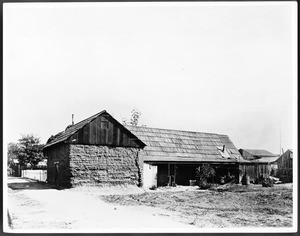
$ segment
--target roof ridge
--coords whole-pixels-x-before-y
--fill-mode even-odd
[[[101,114],[106,112],[106,110],[104,110],[102,111],[97,113],[91,116],[90,116],[87,118],[78,122],[73,125],[71,125],[68,129],[74,126],[79,124],[80,123],[85,121],[93,117],[96,117]]]
[[[87,122],[90,118],[91,119],[88,123],[92,121],[94,119],[100,115],[104,113],[107,113],[106,110],[102,110],[102,111],[95,114],[85,119],[74,124],[62,131],[55,135],[59,135],[57,137],[45,145],[44,148],[53,145],[62,141],[64,140],[58,141],[63,137],[63,136],[67,134],[67,136],[63,139],[65,140],[66,139],[75,133],[80,129],[84,127],[87,123],[86,124],[83,122]],[[80,123],[83,123],[81,127]],[[70,132],[68,135],[67,132]],[[75,127],[78,126],[80,127]],[[72,130],[73,129],[75,130]]]
[[[243,150],[254,150],[265,151],[270,152],[265,149],[250,149],[246,148],[248,149],[240,148]]]
[[[183,130],[173,129],[159,128],[144,126],[140,126],[128,125],[124,125],[126,126],[133,127],[144,128],[155,129],[162,130],[177,131],[183,132],[196,133],[209,134],[220,135],[229,137],[228,136],[228,135],[216,133],[205,132],[195,131]]]

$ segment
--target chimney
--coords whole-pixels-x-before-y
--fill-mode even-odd
[[[223,145],[222,153],[223,152],[225,151],[225,145]]]
[[[72,125],[74,125],[74,114],[72,114]]]

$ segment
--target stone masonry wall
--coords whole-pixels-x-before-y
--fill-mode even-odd
[[[139,152],[138,148],[111,147],[105,146],[83,145],[72,145],[70,147],[70,162],[71,182],[72,186],[85,185],[94,185],[107,186],[125,184],[138,185],[141,178],[142,169],[138,169],[143,165],[140,165],[140,161],[138,156]]]
[[[59,144],[61,145],[54,146],[44,152],[47,157],[47,182],[51,184],[56,184],[57,186],[64,187],[70,187],[70,179],[71,173],[70,175],[69,161],[69,157],[70,145],[66,144]],[[58,164],[57,173],[57,180],[55,181],[56,170],[55,169],[55,162],[59,163]]]

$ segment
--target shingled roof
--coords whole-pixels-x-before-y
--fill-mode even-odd
[[[240,154],[227,135],[208,133],[162,129],[145,127],[131,126],[126,125],[125,127],[133,133],[147,145],[144,149],[142,154],[145,161],[153,162],[158,161],[189,162],[242,162],[244,161]],[[222,152],[223,148],[224,144],[226,152]]]
[[[276,162],[279,157],[278,154],[277,156],[273,156],[263,157],[257,159],[251,160],[248,162],[255,163],[272,163]]]
[[[240,149],[243,150],[254,156],[261,157],[272,157],[279,156],[268,151],[261,149]]]

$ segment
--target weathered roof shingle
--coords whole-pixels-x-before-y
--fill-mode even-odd
[[[254,156],[261,157],[270,157],[279,156],[268,151],[261,149],[241,149],[249,153]]]
[[[243,161],[243,159],[238,151],[227,135],[208,133],[186,131],[163,129],[145,127],[131,126],[126,125],[125,127],[133,133],[147,145],[144,149],[143,157],[145,161],[156,161],[201,162],[236,162]],[[225,145],[226,150],[230,157],[224,157],[219,149],[224,146]]]

